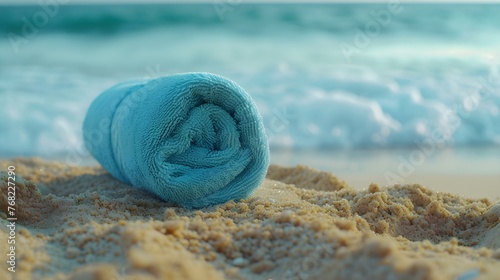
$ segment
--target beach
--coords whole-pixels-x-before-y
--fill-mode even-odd
[[[417,148],[381,149],[317,150],[272,150],[272,163],[285,166],[306,165],[313,168],[333,173],[354,188],[360,190],[365,189],[372,183],[376,183],[382,186],[390,186],[396,184],[421,184],[437,192],[452,193],[463,197],[480,199],[486,197],[492,200],[500,201],[500,149],[494,145],[493,147],[450,147],[437,149],[427,154],[422,152],[422,157],[414,159],[410,155],[421,150]]]
[[[308,279],[446,279],[461,280],[500,279],[500,47],[499,3],[451,3],[447,1],[353,1],[291,1],[287,4],[261,1],[181,1],[157,0],[51,1],[0,1],[0,132],[0,280],[167,279],[303,280]],[[159,197],[190,207],[205,207],[195,210],[163,201]],[[243,200],[231,201],[245,196],[258,186],[254,193]]]
[[[368,279],[495,279],[500,273],[500,202],[491,198],[472,199],[449,193],[438,192],[418,184],[383,187],[374,183],[361,190],[353,188],[335,175],[305,166],[287,167],[272,165],[264,182],[251,197],[240,201],[193,210],[178,207],[161,201],[150,194],[117,181],[99,166],[75,166],[33,158],[20,158],[0,161],[0,169],[7,171],[8,166],[15,166],[16,180],[16,228],[15,239],[16,273],[9,272],[7,262],[2,261],[0,279]],[[1,173],[0,196],[2,225],[7,223],[8,180],[6,173]],[[0,240],[6,241],[10,232],[4,225],[0,231]],[[8,253],[6,244],[2,244],[0,254],[5,259]]]

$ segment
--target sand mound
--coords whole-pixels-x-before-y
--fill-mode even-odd
[[[293,168],[271,166],[268,177],[279,181],[267,179],[252,197],[245,200],[197,210],[186,210],[155,199],[152,195],[118,182],[99,167],[70,167],[62,164],[34,159],[20,159],[0,162],[0,170],[7,170],[8,165],[16,165],[18,218],[16,279],[367,279],[454,279],[493,279],[500,274],[500,204],[493,205],[488,199],[475,200],[433,191],[419,185],[395,186],[385,189],[373,184],[364,191],[354,190],[331,174],[300,166]],[[4,173],[0,178],[0,217],[4,222],[7,217],[6,209],[7,179]],[[14,279],[14,274],[7,271],[7,264],[2,260],[0,279]],[[3,226],[0,231],[0,240],[7,240],[7,229]],[[6,256],[5,244],[0,246],[0,256]]]

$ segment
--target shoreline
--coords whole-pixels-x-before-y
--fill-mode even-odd
[[[426,158],[422,164],[413,166],[413,171],[407,177],[397,171],[400,166],[414,149],[410,148],[380,149],[361,149],[343,150],[321,149],[290,150],[284,149],[271,149],[271,164],[287,167],[292,167],[298,165],[305,165],[325,172],[329,172],[348,183],[352,187],[358,190],[366,189],[372,183],[376,183],[381,186],[390,186],[398,183],[402,185],[409,184],[420,184],[436,191],[456,194],[466,198],[479,198],[487,197],[493,201],[500,201],[500,153],[500,147],[457,147],[453,148],[438,149]],[[100,165],[93,157],[81,157],[74,153],[56,155],[51,157],[33,158],[64,163],[74,166],[86,167]],[[386,176],[388,171],[397,179],[391,183]],[[10,159],[0,157],[0,161],[7,161]]]
[[[417,165],[408,164],[409,155],[416,149],[408,148],[392,149],[312,150],[297,151],[287,150],[277,150],[271,152],[273,164],[292,166],[299,164],[303,164],[331,173],[344,180],[352,187],[360,190],[366,188],[373,182],[383,186],[390,186],[396,183],[403,184],[413,184],[418,183],[436,191],[454,193],[464,197],[479,198],[486,197],[500,202],[500,147],[460,147],[456,148],[439,149],[425,157],[423,162]],[[390,172],[391,181],[385,176]],[[398,168],[402,168],[403,172],[400,173]]]

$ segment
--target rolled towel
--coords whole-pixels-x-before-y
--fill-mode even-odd
[[[262,119],[251,97],[237,84],[223,77],[207,73],[187,73],[162,77],[150,80],[132,81],[119,84],[105,91],[95,99],[88,110],[83,126],[83,134],[86,147],[108,172],[119,180],[136,187],[150,191],[162,199],[189,208],[199,208],[248,197],[263,182],[269,163],[269,149]]]

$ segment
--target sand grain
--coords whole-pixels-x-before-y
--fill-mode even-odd
[[[70,167],[62,164],[34,159],[17,159],[0,162],[0,170],[6,170],[8,165],[15,165],[17,174],[18,234],[18,270],[15,279],[367,279],[444,279],[461,276],[465,279],[493,279],[500,274],[500,206],[485,199],[468,199],[445,193],[438,193],[419,185],[394,186],[386,189],[372,183],[364,192],[353,189],[333,175],[301,166],[294,168],[271,166],[266,180],[253,196],[245,200],[196,210],[183,209],[158,200],[149,194],[116,181],[100,167]],[[6,220],[6,177],[4,173],[0,178],[1,219]],[[13,279],[13,275],[6,272],[6,264],[2,261],[0,279]],[[0,229],[0,241],[7,237],[6,228]],[[5,246],[1,246],[1,255],[5,256]]]

